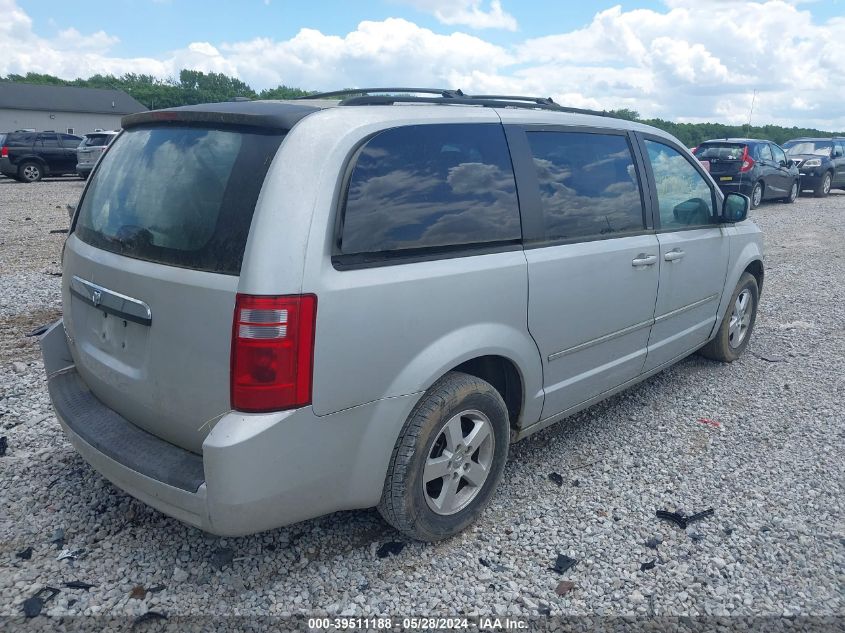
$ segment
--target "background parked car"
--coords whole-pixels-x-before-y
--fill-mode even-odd
[[[75,173],[77,160],[76,149],[82,140],[79,136],[51,131],[43,132],[11,132],[5,134],[0,142],[0,173],[23,182],[36,182],[47,176]]]
[[[782,199],[787,202],[794,202],[800,192],[800,175],[798,170],[786,155],[784,149],[771,141],[755,139],[730,138],[703,142],[693,152],[700,161],[709,165],[709,171],[724,193],[737,192],[750,196],[752,208],[756,208],[763,200]]]
[[[845,138],[839,137],[832,138],[801,138],[788,141],[784,144],[788,156],[796,165],[799,169],[801,176],[800,186],[802,190],[812,189],[816,197],[822,197],[827,196],[832,188],[845,188]]]
[[[94,166],[99,158],[114,138],[118,135],[119,131],[106,131],[100,130],[92,133],[86,134],[76,150],[77,158],[76,172],[81,178],[86,179],[90,174]]]

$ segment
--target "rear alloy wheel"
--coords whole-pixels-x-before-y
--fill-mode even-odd
[[[25,162],[20,165],[18,172],[21,181],[29,183],[40,181],[43,176],[43,171],[40,165],[34,162]]]
[[[751,208],[756,209],[761,204],[763,196],[763,183],[759,181],[754,184],[750,198],[751,198]]]
[[[799,189],[800,189],[798,180],[793,182],[789,195],[783,200],[788,203],[794,203],[797,198],[799,194]]]
[[[488,383],[474,376],[458,372],[450,372],[437,381],[422,397],[408,418],[396,443],[389,465],[379,510],[387,521],[406,536],[423,541],[436,541],[455,535],[472,523],[488,504],[502,475],[508,451],[510,435],[507,407],[498,391]]]
[[[825,173],[819,185],[815,188],[814,192],[814,196],[819,198],[826,197],[830,193],[832,182],[832,177],[831,172],[825,172]]]

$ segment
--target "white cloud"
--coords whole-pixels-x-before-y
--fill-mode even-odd
[[[146,73],[161,77],[174,77],[182,67],[234,75],[258,89],[284,84],[310,89],[387,85],[458,87],[468,92],[527,94],[552,97],[560,103],[587,108],[631,108],[649,116],[688,121],[746,122],[755,89],[754,121],[845,130],[845,85],[840,81],[845,57],[845,18],[835,18],[823,24],[813,22],[811,14],[793,2],[778,0],[755,2],[729,1],[730,11],[714,10],[713,4],[687,0],[666,0],[666,10],[624,10],[618,6],[597,13],[588,25],[576,30],[528,39],[512,46],[499,46],[479,36],[458,31],[439,33],[400,18],[362,22],[348,34],[336,35],[305,27],[286,41],[266,38],[229,42],[196,41],[156,58],[118,58],[109,52],[118,39],[105,32],[83,33],[68,27],[52,40],[38,37],[32,30],[32,19],[12,0],[0,0],[0,51],[0,74],[40,72],[71,78],[99,73]],[[408,0],[436,11],[503,11],[498,3],[458,2],[449,5],[438,0]]]
[[[501,29],[516,31],[518,27],[516,19],[504,10],[501,4],[501,0],[490,0],[489,10],[484,9],[484,2],[480,0],[401,0],[406,4],[411,5],[422,11],[433,14],[442,24],[467,26],[474,29]]]

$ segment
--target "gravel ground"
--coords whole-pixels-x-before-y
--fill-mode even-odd
[[[217,538],[186,526],[125,495],[90,469],[64,438],[51,411],[36,343],[23,334],[59,313],[59,279],[48,274],[57,270],[63,235],[47,233],[68,226],[64,205],[80,195],[81,181],[59,180],[26,185],[0,178],[0,434],[8,436],[8,452],[0,460],[0,615],[20,615],[23,601],[45,585],[62,589],[43,613],[136,615],[152,610],[169,614],[466,614],[844,615],[845,533],[842,459],[845,439],[839,408],[845,397],[845,245],[845,194],[838,191],[826,199],[800,198],[795,205],[767,203],[752,214],[766,234],[767,278],[750,353],[729,367],[693,356],[634,388],[514,446],[500,490],[479,522],[459,537],[433,546],[410,542],[395,556],[380,559],[376,549],[399,538],[373,510],[341,513],[247,538]],[[655,517],[655,509],[698,511],[713,507],[716,513],[684,531]],[[559,552],[579,561],[562,576],[549,569]],[[57,560],[60,533],[65,548],[82,550],[78,558]],[[63,587],[68,580],[93,583],[89,591]],[[563,597],[554,591],[562,579],[575,584]],[[562,474],[562,487],[547,479],[552,471]],[[718,428],[697,421],[703,417],[718,421]],[[32,547],[30,559],[18,556]]]

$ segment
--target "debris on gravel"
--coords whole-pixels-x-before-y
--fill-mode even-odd
[[[453,539],[434,544],[406,543],[399,556],[377,557],[382,544],[397,538],[373,510],[343,512],[249,537],[220,539],[172,519],[125,494],[96,473],[73,451],[52,412],[36,339],[25,334],[61,316],[60,279],[42,273],[59,270],[64,235],[48,232],[68,225],[65,203],[76,204],[83,181],[56,178],[28,185],[0,178],[0,429],[11,445],[0,465],[0,616],[22,617],[24,601],[72,574],[97,584],[86,591],[64,590],[42,605],[43,616],[102,614],[149,619],[187,615],[304,615],[448,614],[555,615],[842,616],[845,555],[842,402],[845,391],[845,193],[835,192],[823,199],[800,197],[794,204],[766,203],[750,214],[763,230],[768,254],[760,310],[748,352],[734,364],[722,365],[694,355],[642,383],[514,445],[498,491],[478,522]],[[698,540],[655,518],[655,509],[718,508],[717,516],[696,525]],[[567,555],[580,561],[565,574],[578,589],[556,594],[561,577],[547,570],[564,543]],[[72,548],[85,547],[85,558],[56,561],[57,548],[49,541],[59,525]],[[225,548],[237,553],[227,565],[214,565],[214,553]],[[702,414],[721,423],[720,431],[693,422]],[[549,485],[550,471],[581,485]],[[644,574],[641,569],[659,546],[658,565]],[[134,586],[151,587],[143,600],[129,598]],[[14,556],[31,548],[30,559]]]

